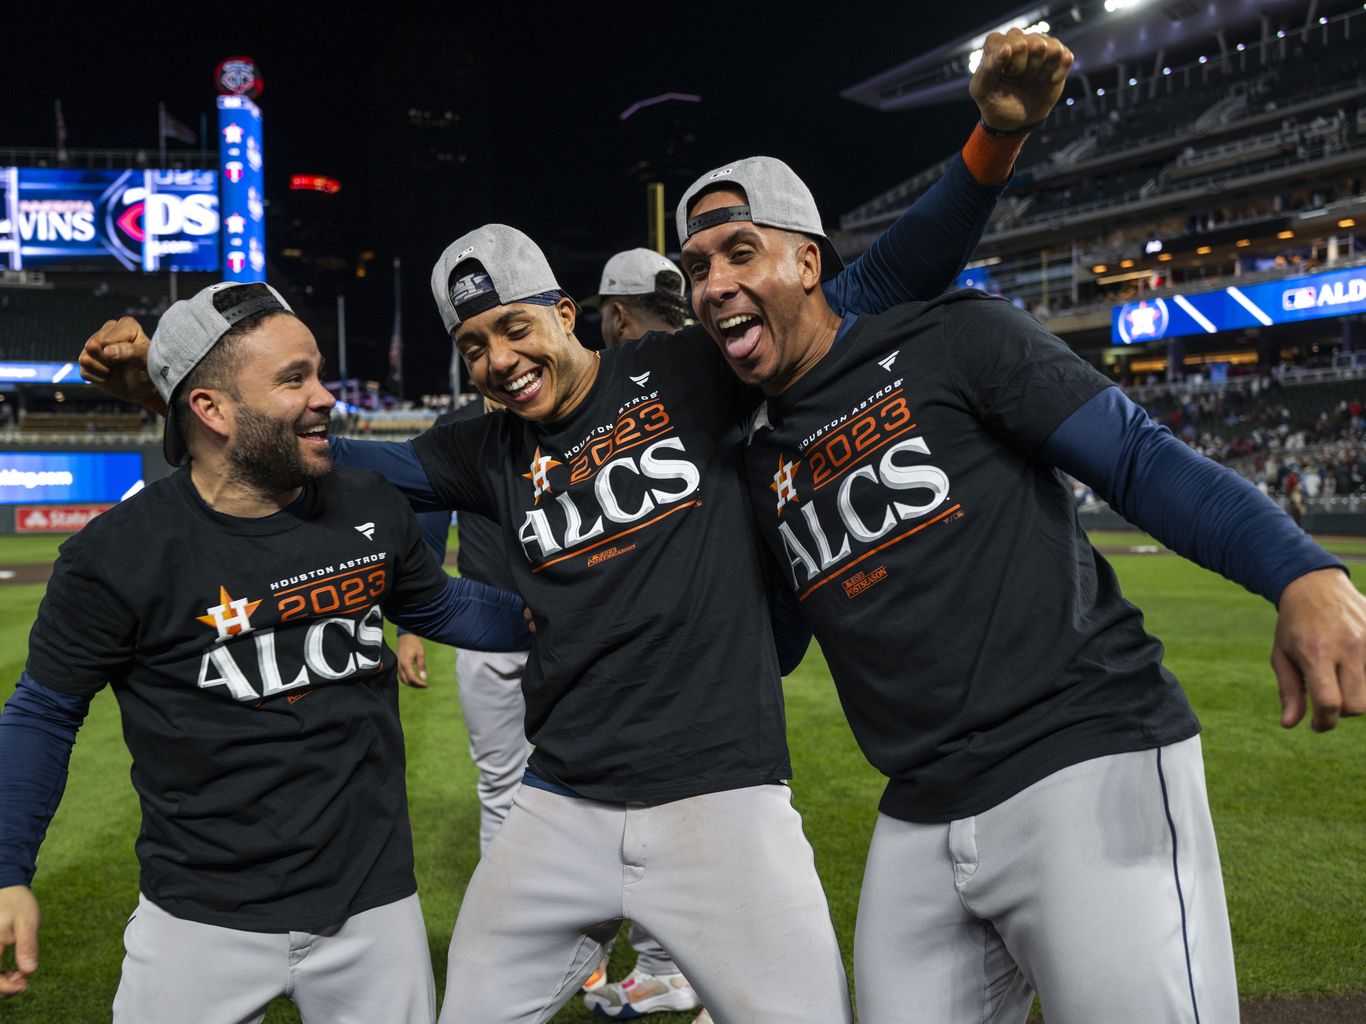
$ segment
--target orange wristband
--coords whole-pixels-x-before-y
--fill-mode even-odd
[[[979,121],[961,152],[965,164],[976,181],[984,185],[997,185],[1009,180],[1016,159],[1028,135],[1005,137],[992,135]]]

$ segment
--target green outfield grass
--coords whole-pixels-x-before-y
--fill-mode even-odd
[[[1145,610],[1149,628],[1166,641],[1169,667],[1182,679],[1202,720],[1209,789],[1221,845],[1242,991],[1248,997],[1366,992],[1366,720],[1347,721],[1330,735],[1279,729],[1276,689],[1267,662],[1275,612],[1265,602],[1176,557],[1123,555],[1113,558],[1128,597]],[[42,965],[30,994],[0,1006],[0,1022],[106,1021],[121,959],[121,931],[138,892],[133,843],[139,820],[113,698],[106,692],[98,698],[74,752],[68,789],[43,849],[35,890],[43,905]],[[477,855],[478,813],[449,650],[429,645],[430,690],[402,692],[419,880],[441,989],[450,928]],[[786,685],[795,775],[793,789],[816,854],[845,956],[849,958],[862,867],[882,782],[859,755],[838,706],[823,659],[815,650]],[[43,590],[41,586],[0,586],[0,698],[7,695],[23,663],[27,632]],[[0,538],[0,565],[51,558],[55,541]],[[597,1021],[576,1000],[554,1019],[558,1022]],[[266,1018],[273,1024],[299,1020],[291,1006],[281,1003]],[[629,948],[619,942],[612,977],[629,969]],[[1101,545],[1133,545],[1135,534],[1098,537]],[[659,1024],[689,1021],[691,1014],[651,1016]]]

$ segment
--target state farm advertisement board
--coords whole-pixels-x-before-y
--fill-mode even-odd
[[[79,531],[94,518],[112,507],[108,504],[65,506],[16,506],[15,511],[15,525],[17,533],[73,533]]]

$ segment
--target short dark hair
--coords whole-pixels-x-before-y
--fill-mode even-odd
[[[235,374],[238,343],[274,316],[294,316],[288,311],[275,307],[251,314],[233,325],[186,375],[172,395],[171,403],[183,436],[188,436],[188,428],[194,417],[187,398],[195,389],[212,388],[224,390],[234,397],[238,397]],[[260,298],[274,298],[265,284],[251,283],[217,291],[212,297],[215,308],[221,313],[244,302]]]
[[[628,307],[645,315],[661,319],[673,329],[682,328],[688,322],[690,311],[686,300],[680,292],[683,277],[675,271],[662,270],[655,275],[655,288],[653,292],[636,295],[614,296],[609,297],[621,302]]]

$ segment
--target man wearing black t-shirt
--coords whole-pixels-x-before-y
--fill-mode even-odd
[[[1237,1020],[1237,992],[1221,877],[1206,800],[1196,719],[1136,608],[1123,600],[1113,571],[1087,541],[1061,469],[1078,477],[1164,543],[1277,603],[1279,616],[1273,655],[1288,727],[1303,715],[1308,690],[1318,730],[1366,709],[1366,603],[1337,563],[1246,481],[1190,452],[1033,319],[1004,301],[969,291],[862,317],[832,312],[821,292],[825,240],[787,214],[782,183],[759,161],[741,161],[699,177],[678,206],[678,229],[695,311],[733,372],[769,396],[752,421],[746,460],[753,517],[824,650],[854,733],[869,760],[889,777],[867,864],[854,953],[860,1019],[867,1024],[903,1021],[909,1008],[936,1022],[1024,1021],[1036,991],[1049,1022]],[[792,325],[783,345],[755,327],[777,319]]]
[[[370,473],[331,470],[326,428],[333,399],[320,382],[321,359],[312,335],[272,288],[222,283],[170,307],[149,348],[150,373],[168,407],[165,447],[169,461],[189,463],[106,513],[64,544],[32,631],[27,667],[0,723],[0,936],[16,945],[17,971],[0,978],[3,995],[24,991],[37,964],[38,904],[29,888],[40,842],[62,792],[71,744],[92,698],[108,681],[118,699],[143,819],[138,844],[141,898],[124,934],[127,952],[112,1015],[117,1024],[259,1021],[271,999],[287,994],[310,1022],[431,1024],[435,1003],[425,929],[416,896],[393,657],[383,641],[383,615],[445,642],[499,650],[529,642],[519,601],[477,583],[449,579],[424,548],[411,510],[399,494]]]

